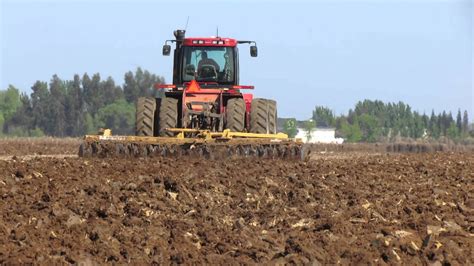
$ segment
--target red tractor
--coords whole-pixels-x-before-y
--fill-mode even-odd
[[[161,97],[143,97],[138,99],[136,117],[136,136],[113,136],[110,129],[104,129],[97,135],[86,135],[79,148],[79,156],[96,156],[100,157],[119,156],[137,157],[142,156],[177,156],[196,155],[208,158],[220,158],[239,156],[247,157],[252,156],[263,158],[305,158],[309,151],[303,147],[301,140],[288,138],[286,134],[277,132],[277,115],[276,102],[268,99],[254,99],[252,94],[240,92],[245,89],[253,89],[253,86],[239,85],[238,44],[251,44],[250,53],[252,57],[257,57],[257,48],[254,41],[238,41],[234,39],[218,37],[202,38],[185,38],[185,30],[174,31],[175,39],[166,41],[163,47],[163,55],[170,55],[171,49],[170,42],[176,44],[174,51],[173,84],[158,84],[154,87],[160,90]]]
[[[168,56],[171,51],[170,43],[175,43],[173,71],[173,84],[158,84],[154,87],[165,92],[161,98],[148,97],[139,98],[137,103],[136,124],[136,136],[173,136],[178,132],[171,129],[182,129],[205,130],[212,132],[221,132],[226,129],[232,132],[243,132],[263,134],[275,134],[277,130],[277,116],[276,101],[267,99],[255,98],[249,93],[242,93],[242,90],[255,88],[253,86],[239,85],[239,77],[238,44],[250,44],[250,56],[257,57],[257,49],[255,41],[239,41],[234,39],[218,37],[196,38],[185,38],[185,30],[176,30],[174,33],[175,39],[166,41],[163,47],[163,55]]]

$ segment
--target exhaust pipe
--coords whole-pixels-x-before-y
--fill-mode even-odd
[[[178,30],[180,29],[174,31],[174,35],[176,39],[176,41],[183,41],[185,37],[185,32],[187,31],[183,30]]]

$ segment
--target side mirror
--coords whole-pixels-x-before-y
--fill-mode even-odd
[[[171,46],[166,44],[164,45],[163,46],[162,53],[164,56],[168,56],[170,55],[171,47]]]
[[[255,46],[250,46],[250,53],[251,57],[257,57],[258,52],[257,51],[257,46],[253,45]]]
[[[189,75],[194,76],[195,74],[195,66],[191,64],[187,64],[189,65],[186,65],[185,70],[186,75]]]

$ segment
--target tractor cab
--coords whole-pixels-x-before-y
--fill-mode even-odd
[[[257,56],[257,48],[254,41],[239,41],[230,38],[214,37],[201,37],[185,38],[185,30],[176,30],[174,33],[176,40],[167,40],[163,48],[163,55],[169,55],[171,51],[171,46],[167,43],[172,42],[177,43],[174,52],[173,83],[176,87],[184,86],[194,80],[204,86],[210,86],[221,87],[235,85],[239,85],[239,79],[238,44],[246,43],[253,44],[250,49],[252,58]]]
[[[189,82],[194,79],[198,82],[214,82],[220,84],[231,85],[235,84],[236,76],[235,54],[237,54],[236,47],[208,46],[183,46],[183,50],[181,62],[182,66],[181,72],[183,82]]]

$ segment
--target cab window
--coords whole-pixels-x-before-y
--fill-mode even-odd
[[[193,80],[207,82],[232,83],[234,78],[234,47],[184,47],[183,64],[183,81],[187,82]]]

